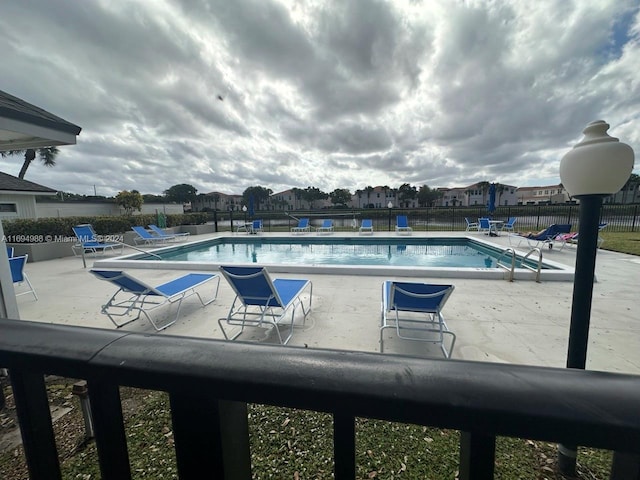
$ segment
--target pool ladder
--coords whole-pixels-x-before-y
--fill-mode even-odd
[[[536,272],[536,282],[540,283],[540,276],[542,261],[542,252],[540,248],[536,247],[530,250],[521,260],[519,266],[530,270]],[[502,251],[502,252],[496,263],[496,268],[502,268],[509,271],[508,281],[512,282],[514,278],[514,274],[516,265],[516,260],[517,256],[515,250],[510,247]],[[526,259],[534,253],[538,253],[537,267],[534,267],[526,263]],[[508,264],[502,263],[502,259],[509,256],[511,260],[510,265]]]

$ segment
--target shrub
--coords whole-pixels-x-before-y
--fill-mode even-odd
[[[91,224],[98,235],[113,235],[130,231],[132,226],[157,223],[157,218],[155,214],[144,214],[132,216],[102,216],[96,217],[82,216],[54,218],[3,220],[4,233],[6,238],[20,239],[24,237],[26,242],[31,238],[63,237],[74,236],[72,227],[81,224]],[[167,226],[194,225],[207,223],[207,213],[191,213],[189,214],[175,214],[167,215]]]

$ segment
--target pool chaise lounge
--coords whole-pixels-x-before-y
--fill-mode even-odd
[[[384,353],[384,329],[395,328],[397,336],[401,339],[437,344],[446,358],[450,359],[456,338],[455,334],[448,329],[441,311],[454,289],[454,285],[442,285],[407,282],[385,281],[382,286],[382,314],[380,330],[380,352]],[[446,345],[446,338],[450,338],[450,346]]]
[[[297,226],[291,228],[291,233],[294,234],[302,234],[310,232],[311,226],[310,228],[309,219],[307,218],[300,218]]]
[[[412,235],[412,228],[408,224],[408,219],[406,215],[398,215],[397,217],[395,230],[397,234],[402,235]]]
[[[311,310],[312,298],[312,282],[305,279],[272,279],[265,267],[251,267],[221,266],[220,271],[237,294],[226,317],[221,318],[217,321],[226,340],[236,340],[244,331],[245,327],[261,327],[265,324],[273,327],[277,334],[280,344],[285,345],[293,335],[296,310],[300,307],[302,311],[302,324]],[[231,327],[241,327],[234,335],[229,336],[224,326]],[[288,326],[288,334],[284,339],[279,327],[286,322]],[[306,307],[302,295],[308,288],[308,302]]]
[[[190,236],[190,232],[178,233],[168,233],[156,225],[154,224],[147,225],[151,231],[155,233],[158,237],[163,238],[169,241],[183,240]]]
[[[371,219],[363,219],[361,225],[359,229],[359,234],[362,235],[369,234],[369,235],[373,234],[373,223]]]
[[[219,286],[220,276],[216,274],[200,273],[189,273],[154,287],[122,271],[92,269],[90,272],[99,279],[109,282],[118,287],[118,289],[101,309],[101,313],[105,314],[118,329],[138,319],[143,314],[157,331],[163,330],[176,322],[179,317],[183,300],[193,295],[197,296],[203,307],[213,302],[217,297]],[[176,316],[163,325],[159,325],[148,312],[168,303],[178,303]],[[211,281],[215,281],[215,292],[211,299],[205,301],[195,289]],[[132,318],[133,313],[137,314]]]
[[[316,228],[316,232],[318,235],[327,234],[332,234],[334,231],[333,221],[329,219],[325,219],[322,224],[321,226]]]
[[[122,253],[124,245],[122,243],[108,242],[100,241],[91,224],[82,224],[71,227],[78,241],[71,247],[74,255],[77,256],[87,253],[91,253],[95,254],[100,253],[104,254],[106,250],[110,250],[115,253],[115,249],[119,249]]]

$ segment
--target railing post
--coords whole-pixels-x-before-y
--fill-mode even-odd
[[[213,213],[214,225],[214,227],[216,234],[219,230],[218,229],[218,222],[217,213],[217,209],[215,209]]]
[[[334,447],[335,469],[335,480],[356,479],[355,442],[355,419],[353,415],[342,413],[334,413],[333,417],[334,425]]]
[[[44,377],[42,374],[24,372],[13,368],[10,371],[10,377],[20,428],[30,480],[58,480],[62,478],[56,446]]]
[[[195,395],[171,393],[170,395],[175,446],[179,478],[201,480],[203,471],[211,473],[209,478],[229,480],[251,478],[251,466],[247,409],[246,403],[226,401],[213,402]]]
[[[460,432],[460,459],[459,480],[492,480],[494,476],[495,450],[495,436],[483,434],[467,432]]]
[[[95,437],[101,473],[103,480],[110,480],[131,479],[131,473],[119,389],[117,385],[104,383],[100,381],[88,380],[88,388],[92,411],[92,416],[95,433]]]
[[[640,454],[634,454],[624,453],[618,452],[614,452],[611,472],[610,476],[610,480],[640,480]]]

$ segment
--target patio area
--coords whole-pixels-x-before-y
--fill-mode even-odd
[[[448,326],[458,337],[451,359],[565,367],[573,286],[572,282],[545,282],[442,278],[416,276],[402,280],[432,283],[452,283],[456,288],[443,311]],[[379,351],[379,335],[381,284],[390,276],[306,275],[278,274],[271,275],[286,278],[309,278],[313,284],[313,307],[305,325],[297,328],[289,344],[293,346],[373,352]],[[640,328],[634,311],[640,268],[640,258],[599,249],[597,260],[587,365],[587,369],[640,374],[640,355],[638,351]],[[113,286],[97,279],[88,273],[92,260],[84,270],[81,258],[70,257],[27,264],[26,271],[38,294],[38,302],[29,295],[17,297],[21,319],[111,329],[115,328],[106,316],[100,313],[100,308],[116,290]],[[185,300],[180,317],[174,325],[158,334],[144,318],[125,326],[124,330],[160,335],[188,336],[223,340],[217,319],[225,316],[235,296],[229,284],[222,279],[217,300],[203,309],[195,298]],[[387,329],[384,352],[441,358],[438,347],[396,339],[393,331]],[[150,284],[157,285],[187,271],[127,269],[129,273]],[[560,251],[544,249],[544,258],[572,266],[575,261],[575,247],[568,247]],[[273,342],[276,336],[258,331],[242,335],[241,340]],[[509,246],[508,236],[501,236],[490,240],[505,247]],[[176,314],[173,305],[155,313],[161,315]],[[433,236],[437,233],[414,232],[412,237]],[[192,240],[207,239],[213,235],[197,235]],[[125,254],[135,252],[125,248]]]

